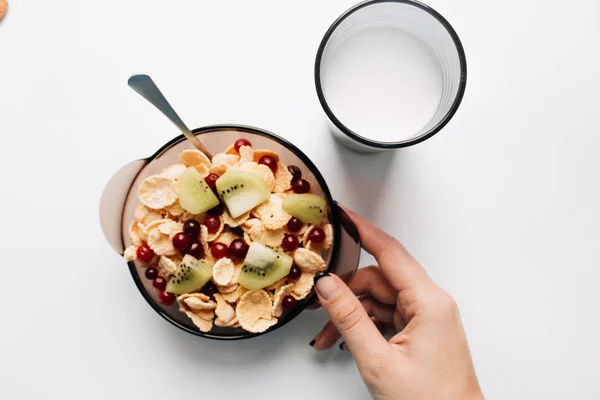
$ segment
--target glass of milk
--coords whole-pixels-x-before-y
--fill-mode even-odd
[[[336,20],[326,33],[318,50],[315,66],[315,80],[318,97],[331,123],[331,130],[335,137],[354,150],[368,152],[404,147],[418,143],[432,136],[444,127],[456,112],[464,93],[466,84],[466,59],[462,45],[455,31],[444,17],[426,5],[413,0],[369,0],[355,6],[347,11]]]

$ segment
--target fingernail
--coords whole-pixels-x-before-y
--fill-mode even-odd
[[[333,278],[325,271],[316,275],[314,279],[317,291],[325,300],[331,299],[337,294],[339,289],[337,281]]]
[[[314,339],[308,344],[312,347],[314,347],[314,346],[316,342],[316,340]]]

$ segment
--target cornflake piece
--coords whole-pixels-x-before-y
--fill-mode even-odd
[[[162,176],[176,180],[180,177],[183,172],[187,169],[186,165],[182,164],[174,164],[163,169],[160,174]]]
[[[232,241],[239,238],[238,236],[231,232],[227,231],[220,234],[217,239],[215,239],[216,242],[220,242],[228,246],[230,245]]]
[[[126,248],[124,252],[124,257],[125,261],[130,262],[128,261],[133,261],[136,259],[137,255],[137,250],[138,246],[133,245]]]
[[[310,272],[312,273],[322,271],[326,269],[326,263],[320,255],[313,252],[307,249],[303,248],[299,248],[294,251],[293,257],[294,263],[300,267],[304,272]]]
[[[311,292],[314,285],[314,279],[315,273],[311,273],[303,272],[301,276],[294,284],[292,295],[298,300],[301,300],[307,297]]]
[[[240,284],[234,283],[224,286],[218,286],[217,284],[217,287],[220,293],[224,295],[227,294],[233,293],[234,292],[238,289],[239,285]]]
[[[201,225],[200,236],[199,234],[199,239],[204,251],[205,256],[210,257],[211,257],[208,241],[208,229],[205,225]]]
[[[224,229],[224,220],[223,215],[219,217],[220,222],[218,230],[214,233],[208,233],[207,237],[207,241],[209,242],[213,242],[217,238],[220,236]]]
[[[265,231],[264,225],[260,219],[256,218],[253,218],[248,220],[243,224],[243,228],[247,234],[248,234],[252,241],[257,241],[261,238]]]
[[[205,333],[210,331],[211,330],[213,325],[212,321],[207,320],[200,317],[193,312],[189,311],[184,311],[185,314],[191,319],[194,324],[200,331]]]
[[[272,311],[272,315],[276,317],[280,317],[283,312],[283,308],[282,304],[283,298],[291,293],[294,287],[294,284],[289,284],[284,286],[283,286],[277,290],[274,297]]]
[[[215,165],[211,165],[210,169],[209,167],[209,172],[220,176],[224,174],[227,170],[227,165],[222,164],[219,164]]]
[[[234,303],[238,301],[243,294],[247,292],[247,289],[240,285],[237,285],[236,289],[233,291],[229,293],[224,293],[220,292],[224,300],[230,303]]]
[[[220,259],[214,264],[213,269],[213,281],[218,285],[222,286],[226,286],[230,284],[234,275],[235,267],[231,259],[225,257]]]
[[[235,149],[234,144],[232,144],[225,150],[225,154],[237,155],[238,153]]]
[[[240,157],[239,162],[240,164],[252,162],[254,157],[254,151],[251,146],[241,146],[239,150],[239,153]]]
[[[267,149],[258,149],[254,151],[254,156],[253,161],[257,162],[264,156],[269,156],[273,157],[276,161],[279,161],[279,155],[271,150]]]
[[[236,315],[239,322],[245,330],[252,329],[252,327],[260,318],[269,319],[271,318],[272,301],[267,292],[263,290],[254,290],[248,292],[241,296],[241,297],[236,308]]]
[[[171,255],[176,254],[176,250],[173,246],[172,242],[169,236],[165,234],[161,233],[159,229],[154,229],[148,233],[147,243],[150,248],[159,256],[164,255]]]
[[[183,223],[186,221],[191,220],[195,220],[200,223],[202,223],[204,219],[205,215],[206,214],[193,214],[187,211],[185,213],[180,216],[179,221]]]
[[[213,310],[194,310],[193,313],[197,315],[199,317],[203,319],[208,321],[212,321],[214,319],[215,315],[215,311]]]
[[[199,172],[200,176],[204,178],[209,175],[210,171],[209,170],[209,166],[205,165],[206,164],[202,164],[200,165],[196,165],[194,168]]]
[[[251,326],[246,326],[245,328],[241,322],[242,328],[249,332],[254,333],[261,333],[266,331],[271,327],[278,323],[278,319],[276,318],[269,318],[271,319],[260,318],[256,323]]]
[[[178,201],[173,204],[165,209],[168,213],[169,214],[174,217],[178,217],[184,214],[186,211],[179,203]]]
[[[273,191],[275,183],[275,177],[272,171],[266,166],[261,164],[257,164],[256,162],[248,162],[250,163],[241,164],[239,169],[251,172],[260,176],[268,184],[270,191]]]
[[[265,290],[272,291],[276,291],[286,284],[287,282],[287,277],[285,277],[283,278],[271,285],[265,288]]]
[[[237,318],[234,317],[231,321],[227,322],[220,320],[222,319],[217,318],[215,319],[214,324],[215,326],[222,327],[233,327],[237,324],[239,326]]]
[[[240,226],[242,224],[247,221],[250,216],[250,212],[249,211],[236,218],[231,217],[231,216],[227,210],[225,210],[222,215],[221,220],[222,218],[222,225],[227,225],[233,228],[236,227]],[[245,147],[247,146],[242,146]]]
[[[180,163],[188,167],[194,167],[199,165],[203,165],[210,166],[211,162],[205,154],[196,149],[186,149],[181,152],[179,156]]]
[[[129,235],[131,240],[133,244],[134,245],[138,247],[142,244],[142,240],[140,236],[140,230],[138,225],[139,225],[136,221],[132,221],[132,222],[129,228]]]
[[[185,294],[178,296],[177,300],[181,308],[189,310],[214,310],[216,307],[216,303],[213,301],[206,295],[202,293],[194,293],[190,294]]]
[[[134,222],[140,222],[144,220],[151,210],[143,204],[139,204],[136,208],[134,212]]]
[[[282,193],[290,189],[293,177],[293,176],[284,163],[280,162],[279,161],[277,170],[275,174],[275,178],[276,180],[273,192]]]
[[[138,197],[143,204],[152,209],[160,209],[173,204],[177,199],[177,186],[175,180],[159,175],[155,175],[147,178],[140,184],[138,191]]]
[[[303,232],[301,241],[302,245],[306,247],[306,246],[309,241],[308,236],[310,233],[316,226],[311,224],[310,226],[309,224]]]
[[[168,257],[162,255],[159,259],[157,266],[158,268],[158,272],[160,276],[167,278],[173,275],[177,270],[177,264]]]
[[[227,167],[231,167],[235,165],[239,160],[240,159],[239,155],[231,154],[219,153],[214,156],[213,155],[212,164],[213,166],[218,165],[224,165]]]
[[[268,201],[262,203],[253,210],[253,214],[261,220],[267,229],[275,230],[283,228],[288,222],[291,216],[285,212],[282,208],[283,199],[276,195],[272,194]]]
[[[217,303],[217,306],[215,312],[216,316],[221,320],[226,323],[228,323],[234,319],[236,315],[233,307],[228,303],[224,299],[221,294],[214,294],[214,297]]]
[[[262,236],[261,235],[260,241],[265,245],[272,247],[280,247],[284,237],[284,233],[283,229],[279,229],[275,230],[265,229]]]
[[[157,229],[163,234],[167,235],[171,238],[177,233],[184,231],[183,230],[183,224],[170,220],[167,222],[165,222],[159,225]]]
[[[243,267],[243,263],[244,262],[235,264],[234,269],[233,277],[231,281],[232,284],[238,283],[239,277],[240,274]]]

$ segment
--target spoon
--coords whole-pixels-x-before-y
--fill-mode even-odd
[[[183,134],[197,149],[203,153],[210,159],[212,158],[211,154],[206,148],[190,130],[184,123],[163,95],[151,78],[147,75],[134,75],[129,78],[128,83],[129,86],[152,104],[167,117],[170,121],[174,123]]]

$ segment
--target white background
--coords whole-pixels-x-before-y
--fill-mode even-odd
[[[104,184],[119,167],[133,159],[148,155],[177,133],[171,123],[125,85],[130,74],[150,73],[190,127],[226,122],[254,125],[282,134],[303,149],[323,172],[336,198],[402,239],[437,282],[455,296],[461,309],[481,384],[488,399],[600,399],[600,312],[600,128],[600,58],[598,49],[600,4],[597,0],[533,1],[430,0],[430,4],[450,20],[464,43],[469,67],[466,96],[455,118],[439,135],[413,148],[375,156],[359,156],[337,147],[327,132],[313,84],[313,63],[318,43],[327,28],[354,0],[285,1],[11,0],[9,13],[0,24],[0,83],[1,251],[0,388],[5,399],[165,399],[234,398],[363,399],[368,397],[350,356],[335,349],[319,355],[307,345],[326,320],[321,312],[307,312],[276,332],[251,341],[231,343],[203,340],[177,330],[154,313],[136,289],[123,262],[104,241],[98,222],[98,203]]]

